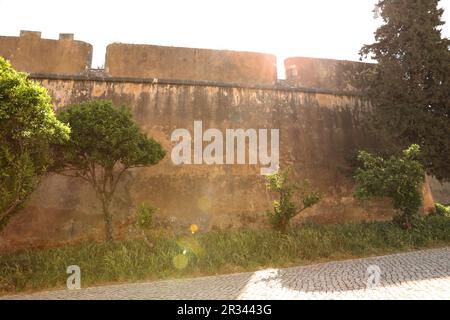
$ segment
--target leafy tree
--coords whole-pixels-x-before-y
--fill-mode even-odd
[[[450,180],[450,111],[450,40],[442,37],[440,26],[444,24],[441,19],[444,10],[438,8],[439,0],[379,0],[377,5],[384,23],[375,33],[375,43],[363,47],[360,52],[361,57],[369,57],[379,62],[369,69],[365,68],[352,81],[353,85],[366,93],[373,106],[373,116],[369,119],[370,127],[380,136],[385,136],[393,145],[383,147],[397,152],[411,144],[419,144],[421,148],[421,160],[428,172],[441,180]]]
[[[165,152],[159,143],[140,132],[138,126],[134,123],[129,109],[125,107],[115,108],[110,101],[92,101],[68,107],[58,115],[60,120],[70,125],[72,131],[71,138],[68,143],[62,145],[59,150],[59,163],[62,168],[61,173],[67,175],[81,178],[88,182],[93,188],[102,205],[105,223],[106,239],[110,242],[113,238],[113,232],[112,215],[110,209],[110,205],[119,182],[125,171],[131,168],[153,165],[157,163],[165,156]]]
[[[23,204],[38,184],[40,179],[52,164],[52,160],[50,147],[52,143],[59,143],[69,138],[70,128],[58,121],[52,107],[50,97],[45,89],[37,83],[28,79],[26,74],[15,71],[6,60],[0,57],[0,230],[4,227],[9,219]]]
[[[356,197],[362,199],[368,199],[374,197],[387,197],[392,199],[394,208],[399,212],[395,219],[401,226],[407,229],[411,228],[422,202],[422,196],[421,189],[424,178],[424,169],[421,163],[417,159],[420,153],[419,146],[413,144],[399,155],[395,155],[385,159],[379,156],[375,156],[365,151],[359,151],[358,159],[362,165],[356,172],[355,179],[357,184]]]
[[[267,211],[266,213],[273,228],[282,232],[285,232],[288,228],[292,219],[304,210],[314,205],[319,202],[322,196],[319,192],[313,191],[308,193],[309,185],[309,181],[305,179],[301,185],[289,181],[289,176],[290,168],[282,169],[275,173],[271,174],[265,176],[266,180],[266,185],[268,189],[278,194],[278,199],[273,201],[274,208],[273,211]]]

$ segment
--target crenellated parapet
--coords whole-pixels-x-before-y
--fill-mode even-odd
[[[370,67],[372,64],[352,61],[330,59],[326,59],[303,57],[293,57],[285,59],[284,63],[286,79],[289,83],[308,88],[314,88],[329,89],[343,91],[351,91],[355,89],[350,85],[346,79],[345,73],[349,72],[356,73],[360,72]]]
[[[149,45],[141,45],[114,43],[107,46],[105,72],[114,77],[130,77],[204,81],[211,81],[227,83],[256,84],[275,84],[277,80],[276,58],[274,55],[250,52],[173,47]]]
[[[32,31],[21,31],[20,36],[18,37],[0,36],[0,55],[10,61],[14,68],[20,71],[31,73],[70,74],[80,74],[90,69],[91,65],[93,49],[91,45],[85,42],[74,40],[73,34],[60,34],[60,40],[42,39],[40,32]]]
[[[342,72],[350,67],[361,69],[370,65],[364,63],[338,60],[297,57],[289,58],[284,61],[286,76],[286,80],[277,79],[277,70],[276,57],[270,54],[251,52],[189,48],[133,44],[113,43],[107,46],[105,60],[105,69],[91,69],[92,45],[85,42],[74,40],[74,34],[60,34],[59,40],[41,39],[41,32],[29,31],[21,31],[20,37],[0,36],[0,55],[8,59],[17,70],[35,74],[43,74],[52,77],[64,75],[81,76],[88,78],[96,78],[134,79],[139,81],[158,80],[218,84],[265,86],[341,91],[354,91],[346,82]]]

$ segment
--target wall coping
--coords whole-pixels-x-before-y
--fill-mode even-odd
[[[281,91],[287,91],[311,93],[328,94],[342,96],[353,96],[362,97],[363,93],[356,91],[348,91],[319,88],[313,88],[297,86],[285,80],[278,80],[278,82],[274,84],[256,84],[228,83],[212,81],[190,80],[177,80],[153,78],[116,77],[97,75],[80,75],[58,74],[36,73],[32,73],[28,75],[30,79],[39,80],[63,80],[108,82],[127,83],[165,84],[196,86],[205,86],[229,88],[242,88]]]

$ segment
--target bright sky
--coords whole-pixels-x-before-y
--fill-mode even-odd
[[[57,39],[59,33],[75,33],[75,39],[91,43],[94,47],[93,67],[103,66],[106,45],[113,42],[134,43],[203,48],[241,50],[271,53],[277,55],[280,77],[284,72],[282,65],[285,58],[291,56],[302,56],[354,60],[358,60],[358,52],[363,44],[374,42],[373,33],[381,21],[373,19],[373,11],[376,0],[259,0],[255,1],[243,0],[125,0],[27,0],[0,0],[0,35],[18,36],[21,29],[41,31],[43,38]],[[443,28],[443,36],[450,37],[450,0],[441,0],[440,6],[446,9],[443,21],[449,21]]]

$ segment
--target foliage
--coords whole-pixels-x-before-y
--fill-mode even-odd
[[[379,156],[375,156],[367,152],[363,151],[359,152],[358,159],[362,165],[356,172],[355,178],[357,185],[355,196],[361,199],[365,199],[373,197],[388,197],[392,199],[394,208],[398,210],[400,214],[395,218],[404,228],[410,228],[415,217],[416,217],[422,202],[421,188],[424,180],[424,170],[422,164],[417,160],[420,150],[418,145],[411,145],[408,149],[404,150],[400,155],[385,159]]]
[[[183,238],[164,233],[152,238],[152,248],[143,240],[107,243],[90,243],[40,250],[30,250],[0,255],[0,295],[28,290],[40,290],[57,287],[65,288],[67,276],[65,272],[67,266],[75,264],[80,266],[82,273],[82,287],[96,285],[118,281],[125,282],[237,272],[254,271],[270,267],[283,267],[343,259],[379,255],[416,249],[450,245],[450,218],[435,215],[426,217],[418,222],[417,227],[411,230],[403,230],[391,222],[365,222],[335,225],[304,225],[299,228],[294,228],[283,234],[268,229],[206,232]],[[174,258],[182,255],[186,258],[184,268],[178,269]]]
[[[51,105],[51,101],[46,89],[36,82],[29,80],[26,74],[15,71],[7,61],[0,57],[0,229],[5,226],[9,219],[22,205],[37,185],[44,173],[48,170],[52,163],[50,148],[52,143],[58,143],[68,139],[70,129],[57,119]]]
[[[436,214],[448,217],[450,218],[450,205],[446,205],[448,206],[438,203],[435,204],[436,208]]]
[[[364,46],[360,51],[361,57],[369,57],[378,62],[371,67],[361,72],[351,82],[366,94],[373,106],[373,113],[367,124],[378,136],[386,136],[392,145],[388,148],[398,151],[412,144],[419,144],[421,148],[421,160],[428,172],[441,180],[450,180],[450,174],[450,118],[450,40],[441,35],[443,9],[438,9],[438,0],[423,0],[419,1],[403,0],[379,0],[378,4],[384,24],[375,32],[376,43]]]
[[[266,185],[268,189],[278,194],[278,199],[273,201],[274,208],[273,211],[267,211],[266,213],[273,228],[280,231],[285,232],[289,226],[291,220],[301,212],[319,202],[322,196],[319,192],[315,191],[308,192],[309,186],[309,181],[305,179],[301,185],[289,182],[289,176],[290,168],[280,169],[278,172],[271,174],[265,176],[266,180]],[[298,199],[293,199],[295,197]]]
[[[147,230],[153,227],[154,225],[155,216],[158,212],[159,210],[160,209],[155,207],[147,205],[146,203],[141,203],[139,206],[137,213],[137,220],[136,222],[138,226],[142,229]]]
[[[72,131],[70,142],[60,145],[58,152],[58,163],[62,174],[81,178],[90,183],[102,205],[105,222],[106,239],[109,241],[113,239],[112,215],[109,208],[118,184],[126,171],[131,168],[154,165],[164,157],[165,153],[160,144],[151,138],[147,138],[145,134],[141,133],[137,125],[133,122],[130,110],[124,106],[117,108],[109,101],[92,101],[68,107],[58,115],[60,120],[70,125]]]

